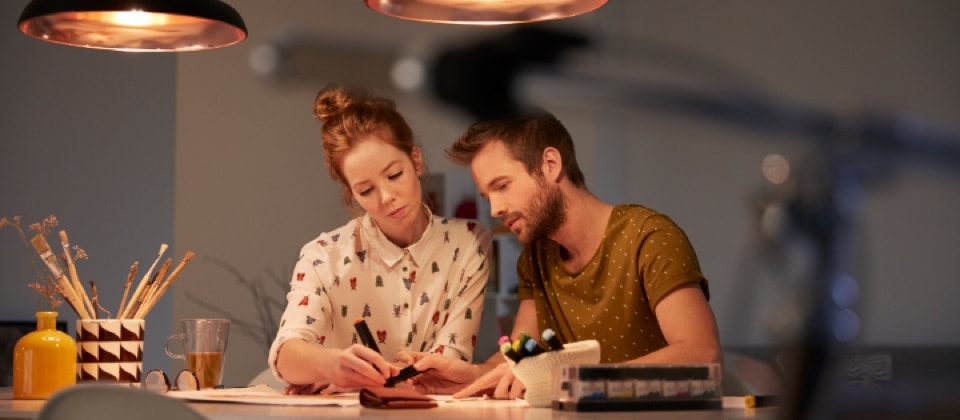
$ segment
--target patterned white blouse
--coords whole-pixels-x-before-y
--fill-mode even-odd
[[[400,350],[433,352],[471,362],[482,313],[489,269],[492,235],[488,229],[474,220],[445,218],[429,214],[430,221],[420,240],[406,248],[397,247],[379,229],[369,215],[358,217],[334,231],[325,233],[303,246],[294,270],[287,306],[282,316],[278,332],[269,352],[268,363],[277,378],[283,380],[276,369],[277,352],[281,344],[290,339],[301,339],[332,348],[345,348],[359,341],[354,326],[355,321],[362,317],[375,337],[381,353],[390,362]]]

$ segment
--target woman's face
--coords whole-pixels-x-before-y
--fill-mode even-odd
[[[415,241],[421,232],[415,232],[421,224],[422,210],[421,185],[419,179],[422,169],[422,160],[419,150],[415,148],[411,157],[392,145],[382,140],[376,134],[360,138],[342,160],[342,172],[356,202],[372,217],[383,232],[398,245],[406,245],[399,242]]]

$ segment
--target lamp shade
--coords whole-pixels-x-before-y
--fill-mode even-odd
[[[234,8],[219,0],[32,0],[24,9],[18,21],[19,30],[27,35],[44,41],[71,46],[113,50],[148,52],[204,50],[229,46],[240,42],[247,37],[247,29],[240,15]]]
[[[487,25],[522,23],[561,19],[590,12],[604,5],[608,0],[365,0],[366,7],[388,16],[411,20],[441,23]]]

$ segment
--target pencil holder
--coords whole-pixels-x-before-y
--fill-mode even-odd
[[[78,319],[77,324],[77,382],[90,381],[107,382],[139,387],[143,369],[144,327],[145,321],[141,319]]]
[[[586,340],[564,344],[562,350],[544,352],[536,356],[525,357],[518,362],[508,361],[515,376],[521,380],[526,387],[525,399],[531,407],[550,407],[552,399],[552,379],[554,368],[566,364],[594,364],[600,362],[601,350],[598,340]]]

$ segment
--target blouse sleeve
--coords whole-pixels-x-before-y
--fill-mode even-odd
[[[317,242],[323,241],[324,234],[317,241],[306,244],[301,250],[300,257],[295,265],[292,278],[290,282],[290,290],[287,294],[287,306],[282,315],[278,331],[269,351],[268,364],[277,379],[283,380],[276,368],[277,357],[280,346],[285,342],[292,339],[299,339],[310,342],[318,342],[323,333],[324,326],[328,323],[327,314],[331,313],[331,305],[321,275],[315,268],[321,262],[329,259],[324,247],[317,245]]]
[[[485,298],[490,267],[489,258],[492,248],[492,235],[489,229],[474,221],[462,224],[463,234],[470,239],[464,241],[468,250],[451,276],[450,289],[447,295],[450,301],[448,312],[444,315],[445,320],[438,332],[437,339],[429,351],[443,354],[447,357],[455,357],[471,363],[476,344]]]

